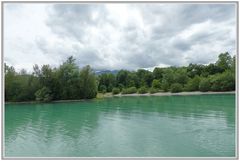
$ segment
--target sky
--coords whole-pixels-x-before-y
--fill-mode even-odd
[[[23,68],[31,72],[34,64],[42,65],[49,64],[53,67],[56,67],[63,63],[69,56],[73,56],[80,68],[86,65],[90,65],[94,70],[117,70],[121,69],[134,70],[141,68],[152,70],[155,67],[180,66],[186,66],[190,63],[195,63],[208,64],[216,61],[220,53],[228,52],[232,55],[236,55],[236,15],[235,4],[206,4],[154,3],[102,4],[58,4],[4,3],[4,61],[9,65],[14,66],[18,72]]]

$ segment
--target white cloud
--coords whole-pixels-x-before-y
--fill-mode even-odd
[[[187,65],[190,63],[208,63],[216,61],[218,54],[222,52],[229,51],[232,55],[236,54],[236,49],[235,45],[236,37],[236,23],[235,6],[232,4],[55,4],[7,4],[4,8],[4,58],[6,63],[13,66],[18,70],[24,68],[31,72],[33,64],[48,64],[56,66],[63,62],[68,56],[75,56],[80,67],[89,64],[94,68],[99,70],[104,69],[133,69],[142,68],[151,69],[156,66]]]

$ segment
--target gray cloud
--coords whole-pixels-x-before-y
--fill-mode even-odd
[[[60,63],[69,56],[72,55],[76,58],[80,67],[89,64],[96,69],[126,69],[149,68],[156,66],[174,66],[187,65],[190,63],[202,63],[206,64],[216,61],[218,54],[222,52],[229,51],[232,55],[236,54],[236,49],[235,45],[236,37],[236,21],[235,8],[234,4],[57,4],[53,5],[46,5],[42,11],[46,13],[45,18],[42,22],[45,29],[42,34],[33,36],[30,40],[34,42],[37,49],[49,59]],[[6,60],[11,59],[7,55]]]
[[[50,28],[51,28],[52,32],[56,33],[59,37],[70,37],[74,38],[78,40],[82,40],[84,35],[82,34],[87,31],[88,27],[91,26],[97,26],[100,21],[99,19],[104,19],[104,13],[105,15],[104,7],[99,5],[95,5],[81,4],[82,5],[74,4],[55,4],[49,11],[49,18],[46,23]],[[95,13],[97,14],[101,14],[100,16],[95,18]]]

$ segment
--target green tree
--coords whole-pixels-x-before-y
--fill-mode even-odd
[[[129,72],[125,70],[120,70],[117,74],[116,78],[117,80],[117,84],[122,84],[125,88],[127,84],[127,80],[128,74]]]
[[[197,74],[199,76],[203,73],[204,69],[204,65],[198,64],[192,64],[191,62],[187,68],[187,73],[190,78],[192,78],[196,76]]]
[[[213,75],[210,77],[210,81],[212,85],[211,88],[211,90],[216,91],[228,91],[235,90],[235,77],[234,72],[233,74],[230,70],[226,71],[220,74]]]
[[[146,81],[147,87],[151,87],[153,79],[153,76],[151,72],[149,71],[148,71],[145,76],[144,79],[145,83]]]
[[[186,84],[189,78],[188,79],[187,72],[183,69],[178,69],[178,70],[174,72],[174,82],[178,83],[183,85]]]
[[[154,79],[160,79],[158,80],[162,79],[163,75],[163,73],[164,73],[162,68],[160,68],[156,67],[155,69],[154,67],[153,74]]]
[[[232,59],[229,53],[227,52],[223,53],[221,53],[218,57],[218,59],[216,63],[217,66],[224,70],[230,69],[230,67],[232,63]]]
[[[235,59],[236,56],[234,55],[232,59],[231,68],[231,70],[234,74],[235,72],[235,68],[236,64]]]
[[[153,77],[152,72],[142,69],[138,69],[136,75],[137,73],[138,78],[140,78],[140,86],[144,86],[151,87],[153,79]]]
[[[218,73],[222,73],[224,70],[218,66],[212,63],[210,64],[206,66],[205,65],[204,72],[203,71],[202,76],[206,77],[210,75],[213,75]]]
[[[107,91],[107,87],[105,85],[101,85],[99,88],[99,91],[103,93],[106,93]]]
[[[69,57],[62,65],[61,64],[58,70],[56,70],[56,75],[58,83],[55,83],[59,85],[58,92],[55,92],[59,94],[60,95],[56,97],[58,97],[61,99],[77,99],[81,98],[81,97],[79,93],[80,88],[79,83],[80,79],[79,70],[78,66],[75,64],[75,60],[73,57]]]
[[[131,87],[134,86],[138,88],[139,86],[140,88],[140,82],[138,77],[136,73],[137,72],[129,72],[126,80],[127,81],[126,85],[127,87]]]
[[[198,91],[199,89],[199,84],[201,80],[199,76],[195,76],[194,78],[190,79],[186,85],[185,89],[188,91]]]
[[[159,80],[155,79],[154,79],[152,83],[152,88],[160,89],[161,88],[161,84]]]
[[[151,94],[157,93],[158,91],[158,89],[154,88],[150,88],[149,91]]]
[[[16,81],[16,73],[14,67],[10,67],[5,64],[4,63],[5,79],[5,100],[8,101],[10,100],[13,101],[15,96],[18,94],[18,90],[17,89],[19,85],[18,84]]]
[[[107,92],[111,92],[113,87],[116,86],[116,79],[115,75],[114,75],[111,73],[105,73],[99,76],[99,83],[98,88],[100,91],[100,88],[103,84],[106,88]]]
[[[175,83],[171,85],[171,92],[174,93],[182,92],[183,88],[182,90],[182,85],[178,83]]]
[[[128,88],[125,88],[122,90],[122,94],[132,94],[137,92],[137,91],[136,87],[132,87]]]
[[[121,92],[124,87],[124,85],[122,84],[118,84],[117,86],[120,90]]]
[[[143,94],[148,93],[148,88],[144,87],[142,87],[138,89],[138,93]]]
[[[12,67],[10,67],[5,64],[5,88],[5,100],[8,101],[25,101],[34,100],[35,98],[34,94],[39,87],[39,83],[37,77],[27,74],[26,70],[22,70],[18,73],[14,71],[16,70]]]
[[[169,91],[170,85],[167,81],[164,80],[162,83],[162,86],[161,87],[164,91],[165,92]]]
[[[169,84],[167,85],[174,83],[175,79],[174,81],[174,73],[173,69],[169,68],[165,70],[164,71],[164,72],[162,80],[162,84],[166,87],[168,87],[165,85]]]
[[[120,89],[118,88],[113,88],[112,93],[115,95],[120,93]]]
[[[33,73],[31,73],[35,76],[40,77],[41,71],[39,68],[39,67],[36,63],[33,67]]]
[[[211,90],[211,84],[209,78],[202,78],[199,84],[199,90],[203,92],[206,92]]]
[[[38,101],[43,101],[47,102],[52,100],[52,97],[50,89],[46,87],[44,87],[42,88],[35,92],[37,93],[35,93],[36,99]]]
[[[86,99],[95,98],[97,94],[97,92],[96,79],[93,71],[90,67],[89,65],[85,66],[80,72],[80,97]]]
[[[135,71],[120,70],[116,75],[110,73],[100,75],[96,78],[94,73],[91,68],[87,66],[80,70],[76,63],[74,58],[70,57],[58,67],[52,68],[48,65],[44,65],[40,68],[35,63],[32,74],[30,74],[24,69],[18,72],[15,71],[14,67],[4,64],[5,101],[20,101],[39,100],[44,101],[64,99],[71,99],[92,98],[96,97],[97,89],[102,92],[106,91],[115,93],[119,93],[117,88],[124,93],[136,93],[138,88],[140,93],[145,93],[151,86],[150,93],[156,93],[160,87],[165,91],[180,92],[184,86],[184,90],[193,91],[199,90],[202,91],[230,91],[235,90],[235,56],[231,57],[229,53],[221,53],[216,63],[207,65],[195,64],[191,64],[186,67],[178,67],[156,68],[152,72],[142,69]]]

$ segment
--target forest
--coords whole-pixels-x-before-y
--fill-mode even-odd
[[[32,73],[28,73],[23,68],[20,72],[16,72],[13,66],[9,66],[4,62],[5,90],[5,102],[12,102],[35,101],[41,101],[46,102],[56,100],[66,100],[89,99],[96,98],[97,93],[101,93],[112,92],[113,95],[121,93],[122,94],[140,93],[141,94],[146,93],[169,92],[175,93],[185,91],[200,91],[204,92],[211,91],[235,91],[235,56],[231,57],[230,53],[226,52],[219,54],[218,59],[215,63],[211,63],[207,65],[199,64],[189,64],[188,66],[178,67],[173,66],[161,68],[162,67],[156,67],[152,72],[144,69],[139,69],[135,71],[119,70],[116,74],[110,73],[104,73],[99,75],[95,74],[94,70],[88,65],[80,69],[72,56],[70,57],[58,67],[53,68],[49,65],[43,65],[40,67],[35,64]]]

